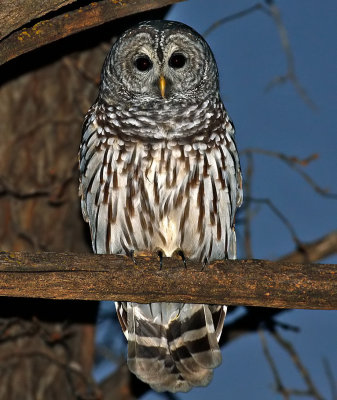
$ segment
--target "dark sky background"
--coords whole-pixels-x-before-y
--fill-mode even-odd
[[[337,150],[336,130],[337,114],[337,5],[335,0],[316,1],[312,0],[277,1],[294,56],[297,78],[315,104],[317,109],[310,108],[299,95],[292,84],[288,82],[274,87],[269,91],[264,90],[270,81],[287,71],[286,58],[281,46],[279,32],[272,18],[263,12],[258,11],[219,27],[206,38],[212,49],[218,62],[222,98],[235,125],[243,172],[246,167],[245,149],[256,148],[273,151],[303,159],[316,152],[319,158],[302,169],[321,187],[337,194],[336,172],[337,168],[336,154]],[[314,241],[337,228],[337,199],[324,197],[315,192],[301,176],[279,159],[259,154],[254,156],[254,172],[252,184],[252,197],[257,198],[268,198],[290,221],[299,239],[304,242]],[[196,389],[186,394],[179,394],[177,398],[183,400],[258,399],[277,399],[282,397],[275,393],[272,373],[263,355],[260,338],[255,333],[239,339],[223,349],[223,363],[215,372],[213,382],[206,388]],[[300,327],[300,333],[282,332],[285,338],[293,343],[302,361],[309,371],[317,388],[326,400],[332,397],[322,360],[326,358],[329,362],[337,382],[337,315],[335,311],[296,311],[284,312],[277,320]],[[255,212],[252,227],[253,257],[273,260],[294,250],[295,244],[287,228],[266,206],[254,204]],[[191,26],[201,34],[216,20],[253,6],[256,2],[245,0],[191,0],[172,7],[167,19],[181,21]],[[303,382],[285,352],[267,335],[267,339],[285,386],[290,388],[305,389]],[[242,229],[239,224],[237,228],[239,243],[238,257],[245,257],[242,245]],[[160,398],[158,394],[148,392],[142,400],[156,400]],[[96,375],[100,376],[108,370],[102,364]],[[337,256],[321,261],[337,263]],[[242,310],[238,309],[228,320],[237,316]]]

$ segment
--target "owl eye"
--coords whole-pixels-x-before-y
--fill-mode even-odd
[[[178,69],[182,68],[185,64],[186,62],[186,58],[183,54],[179,53],[174,53],[170,58],[168,63],[170,67],[175,68],[173,69]]]
[[[153,65],[150,59],[146,56],[141,56],[137,58],[134,63],[136,68],[140,71],[145,72],[145,71],[149,71],[152,67]]]

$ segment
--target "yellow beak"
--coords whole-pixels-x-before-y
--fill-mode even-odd
[[[162,98],[165,98],[165,91],[166,85],[166,81],[164,77],[164,76],[161,75],[159,79],[159,87]]]

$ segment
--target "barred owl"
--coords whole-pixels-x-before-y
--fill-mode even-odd
[[[102,72],[98,98],[85,117],[80,154],[80,192],[83,217],[89,223],[94,253],[102,254],[125,254],[137,258],[137,252],[152,251],[170,257],[177,251],[184,259],[198,260],[205,265],[214,259],[236,259],[236,242],[234,226],[235,211],[242,203],[242,191],[240,165],[234,138],[234,127],[219,96],[218,72],[214,57],[208,45],[198,33],[182,23],[166,21],[151,21],[141,23],[125,32],[115,43],[106,58]],[[116,302],[116,309],[121,326],[128,341],[128,365],[130,370],[157,391],[188,391],[194,386],[205,386],[211,381],[213,369],[221,363],[221,353],[218,345],[227,306],[219,305],[169,303],[140,304],[129,302]]]

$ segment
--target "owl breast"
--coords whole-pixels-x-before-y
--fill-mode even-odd
[[[102,136],[107,133],[93,124],[88,129],[86,144],[81,150],[83,163],[83,174],[81,183],[83,211],[91,227],[93,246],[97,253],[127,253],[131,251],[160,250],[167,256],[171,256],[176,250],[182,250],[187,257],[202,261],[231,256],[235,247],[235,235],[233,227],[233,218],[237,201],[237,166],[228,146],[228,138],[223,135],[206,143],[196,141],[192,144],[166,140],[158,140],[153,143],[143,140],[126,141],[113,135]]]

